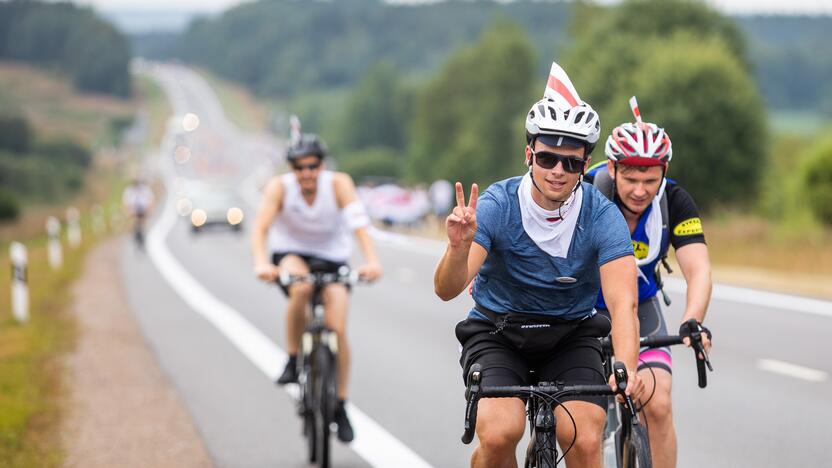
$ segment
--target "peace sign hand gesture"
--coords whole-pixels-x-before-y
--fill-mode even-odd
[[[456,182],[455,186],[456,192],[457,205],[446,219],[446,228],[450,246],[457,247],[463,244],[471,244],[477,229],[476,212],[478,192],[478,187],[476,183],[472,184],[471,192],[469,201],[466,207],[463,188],[461,182]]]

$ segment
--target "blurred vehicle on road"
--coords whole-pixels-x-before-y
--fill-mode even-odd
[[[243,220],[245,216],[242,207],[242,201],[234,188],[228,185],[203,182],[191,182],[187,188],[187,194],[179,204],[189,206],[190,212],[186,214],[189,218],[192,231],[197,233],[211,227],[228,228],[236,232],[241,231]]]

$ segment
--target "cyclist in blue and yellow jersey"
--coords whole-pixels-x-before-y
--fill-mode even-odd
[[[288,149],[286,158],[292,170],[271,180],[266,186],[252,234],[252,249],[257,277],[265,281],[275,281],[281,272],[296,275],[310,274],[310,263],[321,271],[336,272],[348,261],[352,253],[352,233],[356,237],[366,262],[357,272],[369,282],[378,279],[382,272],[372,241],[367,230],[369,219],[357,196],[353,180],[348,174],[326,170],[324,164],[328,151],[322,140],[313,134],[301,134]],[[329,284],[322,291],[326,326],[336,332],[338,341],[338,393],[339,403],[335,416],[338,438],[345,443],[353,440],[354,435],[345,407],[349,366],[349,349],[345,330],[349,298],[347,288],[343,283]],[[277,384],[298,382],[297,355],[305,323],[305,311],[313,292],[313,285],[306,283],[296,283],[283,291],[288,295],[287,318],[287,348],[289,359]]]
[[[698,210],[691,196],[673,180],[666,178],[672,151],[671,141],[665,130],[652,123],[643,122],[634,96],[630,102],[636,121],[615,127],[606,142],[605,151],[608,161],[589,170],[586,178],[619,207],[627,222],[638,266],[640,336],[667,335],[667,326],[656,294],[661,291],[668,306],[670,300],[661,289],[662,284],[658,266],[665,261],[669,246],[674,246],[677,261],[687,283],[687,298],[680,334],[686,334],[686,321],[693,318],[706,333],[702,334],[705,350],[710,348],[710,334],[702,325],[711,296],[710,262]],[[671,407],[671,356],[669,348],[643,350],[639,357],[639,373],[644,383],[647,400],[643,406],[648,426],[654,468],[660,468],[676,466],[676,440]],[[599,294],[596,307],[606,314],[605,294]]]
[[[545,98],[533,104],[526,117],[525,174],[492,184],[478,199],[478,185],[472,185],[470,202],[466,204],[461,183],[456,183],[457,205],[446,220],[448,245],[434,275],[436,294],[445,301],[456,297],[472,282],[473,307],[454,330],[462,348],[463,380],[474,362],[482,366],[482,385],[527,385],[549,380],[578,384],[597,384],[605,382],[599,338],[612,331],[618,358],[626,364],[630,375],[627,392],[637,398],[642,388],[636,373],[638,345],[636,270],[631,242],[622,214],[603,195],[581,179],[600,132],[599,116],[589,105],[581,101],[564,71],[554,63]],[[476,430],[479,443],[472,456],[472,467],[516,467],[515,450],[525,431],[525,403],[519,398],[487,398],[480,401]],[[557,438],[562,447],[569,447],[575,434],[576,442],[565,456],[568,467],[601,467],[601,437],[605,420],[606,397],[576,397],[555,408],[556,417],[565,421],[574,416],[576,432],[570,423],[557,424]],[[595,300],[601,285],[611,312],[611,321],[594,311]]]

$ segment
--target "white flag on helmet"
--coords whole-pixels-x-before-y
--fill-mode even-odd
[[[577,92],[565,71],[555,62],[553,62],[551,68],[544,93],[544,97],[554,100],[560,108],[566,109],[574,107],[578,105],[582,102]]]
[[[296,145],[300,142],[301,136],[301,123],[299,118],[295,115],[290,115],[290,125],[289,134],[290,146]]]

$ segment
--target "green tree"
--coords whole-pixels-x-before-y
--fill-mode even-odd
[[[645,119],[664,127],[671,136],[675,152],[670,175],[688,189],[700,205],[706,208],[718,202],[728,203],[754,199],[767,142],[764,105],[755,84],[750,76],[742,33],[736,25],[699,1],[681,0],[628,0],[595,16],[596,21],[587,24],[588,14],[578,14],[584,23],[571,26],[577,35],[574,45],[565,55],[564,62],[583,99],[600,112],[604,140],[614,126],[633,119],[627,99],[636,94]]]
[[[15,153],[24,153],[28,151],[32,144],[33,133],[31,127],[26,119],[21,116],[0,114],[0,150],[6,150]]]
[[[827,135],[812,145],[807,151],[802,168],[802,181],[805,185],[806,200],[814,216],[823,223],[827,225],[832,225],[832,136]]]
[[[607,109],[618,104],[611,101],[619,93],[633,87],[639,71],[644,70],[642,63],[650,54],[642,47],[653,40],[668,40],[680,33],[703,39],[717,38],[725,44],[730,54],[734,56],[745,69],[749,68],[744,37],[741,29],[731,20],[725,17],[698,0],[626,0],[617,6],[607,9],[600,9],[591,5],[578,5],[570,30],[574,36],[574,42],[566,51],[562,59],[564,67],[568,71],[582,98],[598,109]]]
[[[467,184],[477,182],[484,185],[522,171],[523,117],[533,102],[534,88],[543,86],[542,81],[535,80],[536,72],[534,49],[520,28],[505,19],[499,19],[486,29],[474,45],[460,49],[452,55],[435,78],[428,83],[415,104],[407,171],[408,179],[427,182],[440,178],[460,180]]]
[[[351,93],[342,111],[337,141],[339,148],[345,152],[373,146],[382,146],[401,151],[405,146],[405,132],[408,114],[409,98],[394,67],[388,62],[381,62],[368,71]]]
[[[20,212],[19,202],[18,201],[14,194],[4,188],[0,188],[0,221],[13,220],[19,216]]]
[[[646,48],[647,58],[633,74],[633,86],[625,92],[619,92],[614,100],[618,105],[603,111],[607,130],[622,122],[633,120],[628,104],[628,97],[636,94],[644,118],[665,128],[671,137],[674,153],[669,175],[680,182],[693,196],[702,207],[753,199],[758,187],[768,142],[765,121],[765,109],[754,83],[742,66],[719,40],[704,41],[683,33],[668,40],[661,40]]]

